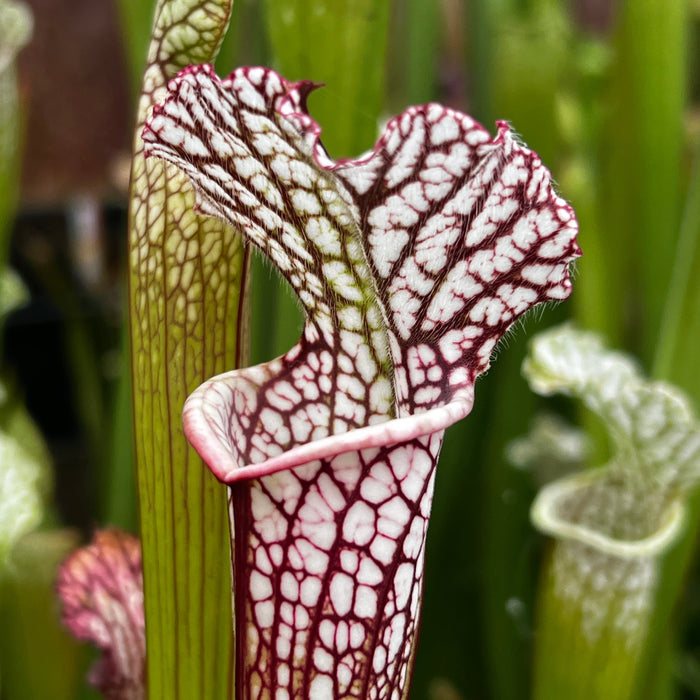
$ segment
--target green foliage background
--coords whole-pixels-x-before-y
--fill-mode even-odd
[[[546,542],[529,526],[528,511],[536,486],[532,475],[514,469],[503,457],[506,443],[525,432],[544,402],[532,394],[519,374],[528,335],[570,317],[584,327],[603,332],[610,343],[635,354],[649,373],[677,383],[696,400],[700,400],[700,245],[700,143],[697,116],[700,61],[697,51],[700,6],[687,0],[620,0],[594,12],[593,3],[558,0],[239,0],[217,66],[221,75],[241,64],[271,64],[291,79],[309,79],[327,84],[310,98],[310,111],[324,128],[324,141],[333,158],[355,156],[372,146],[379,121],[417,102],[440,101],[465,110],[491,128],[495,119],[507,119],[550,168],[561,192],[578,212],[584,256],[577,265],[571,300],[528,317],[501,346],[492,370],[478,383],[474,413],[448,433],[438,473],[433,516],[429,532],[423,620],[411,698],[517,700],[529,697],[537,634],[534,624],[538,577]],[[692,508],[687,535],[666,560],[647,657],[639,667],[636,699],[651,700],[700,697],[700,612],[692,597],[700,582],[693,552],[700,519],[700,500]],[[86,439],[115,447],[95,463],[106,495],[98,521],[136,529],[128,393],[127,381],[83,402]],[[297,340],[301,322],[297,305],[268,265],[254,261],[252,307],[252,358],[257,362],[279,355]],[[119,1],[125,59],[135,95],[144,63],[152,9],[142,0]],[[99,362],[78,343],[72,355],[76,366]],[[107,417],[99,428],[90,428],[95,400]],[[599,436],[600,428],[583,415],[580,421]],[[7,700],[22,696],[2,690]],[[572,407],[558,406],[572,418]]]

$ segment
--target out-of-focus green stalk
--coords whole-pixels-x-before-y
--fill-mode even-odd
[[[440,3],[411,0],[406,4],[407,18],[407,33],[403,40],[407,48],[407,52],[404,70],[407,77],[406,94],[407,101],[412,104],[422,104],[436,99],[436,87],[441,76],[435,72],[440,69],[439,40]]]
[[[391,104],[386,106],[392,112],[404,110],[407,104],[422,104],[439,99],[439,91],[444,55],[444,44],[440,43],[441,27],[446,3],[431,2],[433,0],[409,0],[402,3],[395,3],[392,13],[387,62],[387,98]]]
[[[259,255],[255,255],[252,261],[252,275],[251,314],[252,321],[251,334],[251,359],[254,364],[270,360],[281,355],[289,350],[301,335],[303,315],[287,282]]]
[[[678,384],[694,399],[696,408],[700,407],[700,376],[697,370],[698,349],[700,345],[700,241],[700,141],[695,150],[693,168],[683,215],[671,285],[667,296],[663,322],[654,363],[654,376]],[[689,568],[692,562],[700,533],[700,496],[696,496],[689,501],[687,531],[679,544],[665,560],[656,601],[656,613],[650,636],[647,658],[647,672],[639,678],[640,697],[656,700],[664,700],[672,684],[670,659],[674,650],[675,625],[670,623]]]
[[[685,27],[687,3],[658,0],[621,3],[614,46],[615,54],[608,94],[608,116],[601,152],[600,204],[583,201],[581,242],[585,256],[581,263],[582,279],[576,294],[583,293],[577,311],[588,327],[601,329],[616,346],[630,344],[648,362],[662,322],[663,300],[671,278],[679,215],[681,176],[682,121],[685,89]],[[625,661],[625,643],[611,626],[597,645],[599,662],[592,658],[583,638],[579,664],[562,664],[557,687],[556,662],[558,648],[574,649],[577,637],[557,606],[558,602],[551,587],[551,576],[543,580],[540,595],[540,630],[537,637],[536,676],[542,681],[535,689],[537,698],[571,697],[572,687],[581,689],[582,697],[600,696],[608,698],[653,697],[659,700],[669,692],[668,676],[660,681],[655,664],[671,646],[659,634],[666,628],[680,587],[681,572],[672,564],[674,584],[667,586],[669,564],[678,558],[678,549],[667,558],[661,586],[662,605],[655,605],[650,631]],[[602,657],[608,658],[615,673],[603,678]],[[671,311],[666,328],[672,327],[676,315]],[[596,677],[600,683],[596,692],[590,680]],[[668,673],[670,664],[664,663],[664,673]],[[648,695],[652,686],[657,687],[653,695]]]
[[[489,96],[493,118],[509,120],[525,142],[552,168],[561,156],[562,137],[556,128],[556,97],[569,75],[571,68],[571,57],[569,50],[572,40],[572,30],[566,13],[560,2],[547,1],[529,4],[533,6],[526,11],[512,8],[513,3],[504,3],[502,14],[493,8],[484,11],[493,30]]]
[[[377,135],[377,122],[381,107],[390,2],[386,0],[347,0],[341,3],[333,0],[266,0],[267,24],[274,62],[281,73],[289,80],[306,79],[325,83],[326,87],[309,99],[310,112],[323,129],[322,141],[333,158],[357,156],[372,145]]]
[[[153,22],[153,15],[157,0],[120,0],[117,4],[122,27],[122,35],[124,39],[124,49],[129,71],[130,82],[133,96],[138,96],[146,60],[146,53],[149,43],[151,29]]]
[[[579,263],[572,300],[574,304],[577,322],[584,328],[599,331],[607,337],[619,337],[619,320],[609,307],[609,300],[619,282],[610,278],[607,246],[607,242],[602,234],[598,204],[595,169],[590,160],[581,155],[569,163],[562,179],[562,190],[569,195],[575,208],[580,227],[580,243],[586,258]]]
[[[555,571],[565,556],[562,543],[556,542],[544,562],[544,575],[540,585],[538,644],[535,669],[535,682],[533,696],[536,700],[588,700],[592,698],[619,700],[636,697],[631,690],[639,664],[639,644],[630,644],[625,632],[616,629],[614,612],[609,610],[610,623],[600,632],[600,637],[592,643],[580,630],[586,623],[585,603],[592,606],[596,596],[593,579],[596,574],[605,577],[604,565],[600,571],[593,571],[588,580],[577,571],[572,570],[571,578],[581,577],[580,610],[568,600],[562,601]],[[637,575],[635,569],[630,567],[629,576]],[[613,600],[611,607],[621,602]]]
[[[481,438],[487,430],[491,414],[490,394],[478,390],[474,409],[466,420],[448,429],[436,476],[435,492],[426,547],[426,566],[421,627],[411,691],[416,698],[431,697],[430,688],[440,679],[448,679],[466,697],[489,697],[484,677],[485,651],[483,640],[481,611],[474,604],[481,594],[478,572],[481,564],[483,527],[482,513],[483,473],[485,441]]]
[[[111,433],[108,437],[109,443],[109,451],[106,457],[106,477],[101,485],[102,503],[101,515],[104,522],[130,532],[138,532],[138,506],[134,457],[134,433],[132,399],[130,342],[127,323],[122,331],[122,346],[120,350],[120,372],[112,405],[111,416]]]
[[[529,621],[532,617],[534,564],[529,554],[534,537],[529,528],[527,511],[532,492],[527,475],[515,470],[505,462],[503,451],[506,443],[529,429],[529,421],[534,411],[535,399],[519,375],[524,352],[525,335],[520,327],[508,342],[508,352],[496,359],[489,377],[490,413],[485,427],[462,446],[468,455],[474,450],[481,453],[481,463],[470,467],[480,469],[483,475],[479,497],[472,506],[479,510],[481,551],[479,600],[483,626],[481,651],[489,695],[504,700],[519,700],[530,683]],[[472,23],[470,35],[472,63],[467,67],[475,88],[475,115],[487,120],[506,119],[554,172],[556,180],[561,156],[562,135],[558,128],[556,98],[571,73],[571,29],[561,4],[552,2],[525,3],[500,1],[471,3],[467,20]],[[440,466],[442,471],[465,469],[471,465],[443,460]],[[465,514],[456,531],[468,531]],[[533,334],[536,323],[527,323],[527,335]],[[476,403],[485,400],[477,385]],[[473,440],[482,442],[481,448],[474,447]],[[554,320],[549,310],[546,321]],[[453,491],[453,499],[463,495]],[[468,653],[466,646],[462,646],[462,654]]]
[[[654,376],[676,383],[695,400],[696,410],[700,403],[700,380],[697,370],[698,349],[700,341],[700,245],[700,144],[696,149],[694,164],[679,233],[677,208],[681,190],[680,175],[681,123],[685,98],[688,4],[678,1],[669,3],[657,2],[639,4],[654,6],[646,27],[641,25],[640,7],[629,7],[628,29],[636,40],[628,42],[637,49],[635,56],[648,73],[637,77],[642,82],[640,99],[646,112],[643,124],[645,137],[644,150],[640,155],[643,171],[648,177],[640,196],[644,201],[640,214],[647,219],[642,229],[644,248],[641,252],[646,296],[655,295],[645,345],[647,358],[658,337],[654,359]],[[646,671],[639,676],[637,686],[639,697],[651,700],[662,700],[670,695],[673,684],[671,659],[674,652],[676,627],[671,620],[696,549],[700,527],[700,498],[696,494],[688,504],[687,531],[680,542],[666,558],[663,566],[644,666]]]
[[[610,69],[611,53],[608,45],[601,40],[580,38],[569,51],[575,57],[573,75],[557,96],[556,104],[557,122],[564,139],[564,165],[557,177],[561,191],[575,209],[580,231],[578,239],[585,255],[577,266],[572,300],[577,321],[584,328],[599,332],[608,338],[619,337],[621,320],[616,313],[620,305],[610,305],[620,281],[612,278],[611,271],[618,262],[614,258],[620,253],[614,238],[606,234],[600,203],[602,185],[600,181],[599,148],[604,108],[601,101],[601,93]]]
[[[493,4],[490,0],[475,0],[467,6],[466,22],[467,44],[467,58],[466,73],[471,84],[471,95],[473,102],[472,112],[474,117],[486,124],[492,123],[495,119],[492,109],[492,86],[491,75],[494,38],[493,24],[492,20]]]
[[[73,640],[60,624],[54,591],[56,570],[60,563],[77,544],[77,534],[66,531],[30,533],[18,542],[12,553],[7,571],[0,573],[0,617],[3,622],[3,632],[0,636],[0,657],[3,667],[3,680],[2,697],[8,700],[25,700],[31,698],[50,698],[54,700],[74,700],[85,697],[98,698],[94,692],[81,693],[77,690],[84,685],[82,676],[86,665],[86,650]]]
[[[215,63],[217,72],[221,77],[230,74],[237,66],[260,66],[269,65],[269,48],[264,23],[264,5],[256,0],[237,0],[233,5],[230,27],[226,34]]]
[[[240,237],[230,228],[193,212],[194,194],[184,175],[156,159],[145,161],[140,130],[154,103],[164,96],[165,84],[182,66],[213,60],[229,23],[231,0],[160,0],[157,6],[138,112],[134,148],[129,224],[130,315],[135,433],[145,596],[148,697],[175,700],[231,698],[233,690],[233,654],[230,561],[226,488],[217,482],[185,440],[180,416],[186,396],[206,378],[235,367],[244,349],[237,332],[244,327],[241,288],[246,258]]]
[[[681,189],[682,123],[686,91],[687,25],[689,6],[685,0],[629,0],[620,5],[610,92],[610,119],[605,132],[610,140],[602,146],[608,155],[608,166],[603,172],[606,239],[616,242],[610,256],[621,261],[617,270],[611,270],[612,278],[619,281],[610,300],[610,306],[623,305],[618,314],[627,323],[627,335],[611,340],[629,342],[645,363],[650,363],[659,333],[667,290],[672,276],[680,218]]]
[[[529,527],[528,515],[533,489],[530,475],[514,469],[505,459],[504,446],[529,429],[531,417],[535,414],[536,398],[526,391],[520,373],[527,338],[535,332],[534,324],[528,324],[527,336],[521,333],[510,342],[507,352],[497,359],[497,366],[493,413],[486,432],[487,444],[483,467],[485,471],[482,495],[484,514],[483,535],[483,570],[481,584],[487,669],[491,693],[502,700],[519,700],[530,683],[531,667],[530,648],[536,574],[532,551],[535,538]]]
[[[679,385],[700,405],[700,376],[697,360],[700,343],[700,139],[695,151],[692,174],[689,182],[671,282],[666,301],[663,320],[654,362],[654,375]]]

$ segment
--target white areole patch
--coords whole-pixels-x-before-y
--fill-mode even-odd
[[[498,289],[497,293],[509,307],[514,314],[519,314],[523,312],[533,304],[537,297],[536,292],[530,288],[521,286],[514,288],[509,285],[504,285]]]
[[[327,675],[315,675],[311,683],[309,694],[309,700],[327,700],[333,697],[333,681],[331,677]]]
[[[415,584],[415,566],[410,563],[406,562],[399,565],[394,580],[394,586],[395,602],[397,610],[404,610],[408,606],[411,592]]]
[[[340,616],[344,616],[348,614],[352,608],[355,585],[353,579],[345,573],[339,572],[333,575],[330,584],[330,596],[333,607],[336,613]]]
[[[473,277],[467,273],[468,263],[463,260],[450,270],[447,277],[440,287],[430,303],[423,326],[423,330],[430,330],[440,324],[444,324],[465,308],[467,302],[483,291],[484,287]]]
[[[373,509],[363,501],[357,501],[350,508],[347,513],[343,522],[342,529],[343,538],[349,543],[355,544],[359,547],[363,547],[369,544],[375,533],[375,513]]]
[[[286,537],[288,529],[287,523],[283,515],[277,508],[276,504],[270,500],[268,496],[263,493],[258,489],[253,489],[251,492],[251,511],[257,522],[260,524],[259,531],[260,536],[263,542],[268,543],[278,542],[282,540]]]
[[[289,192],[295,211],[300,214],[319,215],[321,214],[321,207],[317,197],[312,193],[305,189],[294,189]]]
[[[342,252],[339,234],[328,219],[324,216],[310,217],[306,224],[306,233],[308,237],[317,247],[323,254],[335,257],[340,256]]]
[[[416,171],[416,166],[421,153],[422,147],[425,137],[425,125],[423,116],[406,113],[400,127],[402,132],[411,129],[408,135],[401,144],[390,168],[385,175],[384,180],[387,187],[392,188],[413,175]]]
[[[294,408],[300,402],[302,398],[294,385],[287,381],[282,381],[269,388],[265,393],[265,397],[269,405],[277,409],[282,412],[287,412]],[[281,415],[272,420],[276,422],[281,420]]]
[[[456,363],[463,355],[466,352],[472,348],[474,339],[482,335],[484,331],[480,326],[469,326],[464,329],[453,329],[444,334],[440,341],[439,345],[441,357],[450,364]]]
[[[317,576],[327,571],[329,560],[328,554],[310,542],[300,538],[295,540],[296,549],[299,556],[300,567],[312,576]]]
[[[522,273],[523,279],[536,285],[543,285],[551,280],[552,273],[554,273],[556,269],[554,265],[537,264],[533,265],[528,265],[523,268]]]
[[[377,228],[373,228],[369,238],[373,263],[379,274],[385,278],[389,276],[392,266],[395,264],[409,240],[408,234],[405,229],[397,228],[389,228],[383,229]]]
[[[393,496],[396,491],[393,474],[387,465],[382,462],[378,462],[371,467],[368,477],[362,480],[360,487],[360,495],[365,502],[376,504],[385,501]]]
[[[310,165],[298,159],[294,161],[294,166],[291,172],[291,181],[303,188],[310,190],[319,178],[317,172],[312,169]]]
[[[317,605],[322,587],[320,579],[313,577],[307,577],[301,582],[300,589],[300,600],[303,605],[310,609]]]
[[[341,568],[347,573],[354,576],[357,572],[359,565],[359,555],[357,550],[345,548],[341,550],[340,557]]]
[[[377,179],[377,172],[382,164],[381,159],[372,158],[366,162],[356,167],[350,167],[340,164],[334,172],[355,189],[358,194],[362,195],[366,194],[375,183]]]
[[[472,158],[467,145],[463,143],[456,143],[451,146],[447,156],[439,159],[441,166],[454,177],[459,177],[463,176],[472,163]],[[428,163],[430,166],[431,162],[429,159]]]
[[[377,531],[381,534],[391,539],[396,539],[401,533],[408,522],[410,517],[410,512],[406,503],[402,497],[396,496],[388,502],[381,505],[378,510]]]
[[[249,155],[233,158],[233,163],[236,174],[240,176],[243,179],[249,179],[256,175],[260,175],[264,177],[264,171],[260,162],[255,158]],[[271,184],[265,176],[265,183]],[[225,171],[222,167],[221,171],[223,172],[225,177]]]
[[[249,76],[241,76],[233,80],[233,84],[236,89],[236,94],[238,98],[242,103],[251,108],[258,111],[265,111],[266,107],[265,101],[259,91],[254,88],[249,81]],[[243,114],[247,114],[245,111]],[[255,130],[253,127],[251,130]]]
[[[397,613],[392,619],[390,625],[391,633],[389,638],[388,651],[388,658],[391,662],[396,657],[403,644],[404,632],[406,625],[406,617],[404,613]]]
[[[505,313],[505,305],[501,299],[494,297],[487,297],[478,300],[469,313],[469,317],[472,322],[479,324],[485,324],[489,326],[494,326],[502,320]]]
[[[360,563],[359,570],[355,579],[361,584],[372,587],[381,584],[384,579],[384,573],[382,570],[372,558],[363,552]]]
[[[355,594],[355,602],[353,610],[356,616],[362,619],[372,619],[377,615],[378,599],[376,591],[371,587],[364,585],[358,585]]]
[[[265,629],[271,627],[274,621],[274,604],[271,600],[256,603],[254,607],[257,623],[260,628]]]
[[[428,183],[420,182],[412,182],[404,186],[398,195],[390,197],[387,201],[387,205],[391,208],[392,212],[396,210],[400,212],[406,210],[413,211],[409,216],[402,215],[396,220],[404,225],[413,225],[418,219],[418,213],[424,213],[428,211],[431,205],[431,201],[432,197],[426,196],[431,185],[436,184],[442,185],[446,183]]]
[[[421,307],[421,301],[413,294],[409,290],[401,289],[393,293],[390,298],[390,303],[393,314],[392,318],[399,334],[404,339],[408,339],[417,319],[417,313]]]
[[[449,248],[458,240],[460,233],[454,215],[448,214],[444,211],[431,217],[419,231],[414,246],[414,256],[416,264],[428,274],[438,274],[446,269],[448,260]]]
[[[547,258],[553,259],[561,257],[566,248],[570,234],[568,231],[564,230],[544,242],[538,249],[538,255]]]
[[[452,141],[457,139],[459,135],[459,127],[451,115],[441,114],[437,122],[433,124],[430,130],[430,140],[433,145],[440,145],[448,141]]]
[[[226,135],[217,131],[212,133],[210,140],[211,146],[217,154],[222,158],[228,159],[234,156],[236,152],[229,138],[226,138]]]
[[[436,356],[434,350],[426,344],[418,346],[411,346],[406,352],[406,362],[409,374],[409,378],[412,386],[416,387],[426,382],[426,371],[436,363]],[[404,450],[409,448],[399,448],[401,449],[392,451],[389,461],[393,468],[396,458],[410,464],[407,453],[403,459],[398,455],[404,455]],[[401,477],[394,468],[394,472],[400,479]]]
[[[250,577],[249,586],[249,590],[252,600],[257,601],[262,601],[271,598],[273,593],[272,584],[270,578],[257,571],[253,571]]]
[[[193,156],[205,157],[210,155],[208,150],[200,138],[190,131],[188,131],[170,121],[163,125],[163,139],[169,143],[181,145],[184,151]],[[161,119],[157,116],[154,121]]]
[[[329,672],[332,670],[334,663],[334,658],[329,652],[321,648],[316,648],[314,652],[313,661],[316,670],[324,672]]]
[[[396,293],[398,290],[403,289],[421,296],[426,296],[431,292],[435,284],[434,280],[427,276],[417,264],[414,255],[405,260],[398,274],[394,277],[389,289],[390,295]]]
[[[491,192],[481,212],[475,217],[470,226],[466,239],[466,246],[471,247],[476,247],[486,243],[491,236],[495,233],[499,226],[506,218],[502,215],[505,213],[500,196],[493,191]]]
[[[340,295],[343,298],[353,302],[358,302],[362,301],[362,291],[358,286],[355,279],[346,263],[340,260],[332,260],[323,264],[323,275],[330,288]]]
[[[377,534],[372,541],[370,548],[370,552],[374,559],[387,566],[393,559],[396,548],[396,543],[392,538],[379,534]]]
[[[421,183],[440,184],[449,183],[453,183],[453,177],[442,165],[438,166],[433,165],[433,166],[421,170],[419,175]],[[403,194],[405,195],[408,188],[404,188]],[[434,155],[443,155],[441,154],[431,154]],[[444,155],[442,159],[444,161]]]

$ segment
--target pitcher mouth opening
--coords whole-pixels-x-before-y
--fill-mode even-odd
[[[686,511],[684,503],[679,499],[672,500],[664,510],[658,527],[650,536],[634,540],[616,539],[594,529],[590,526],[574,522],[563,516],[560,511],[562,503],[574,497],[600,478],[600,470],[592,470],[562,478],[544,487],[535,499],[530,512],[531,521],[538,530],[560,540],[574,541],[591,547],[603,553],[625,560],[656,557],[663,553],[678,537],[685,525]]]

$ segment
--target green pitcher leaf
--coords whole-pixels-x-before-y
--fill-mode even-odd
[[[227,698],[231,690],[233,673],[230,586],[230,566],[226,492],[210,475],[185,439],[181,421],[182,406],[188,394],[207,377],[237,365],[245,346],[241,291],[245,266],[243,242],[231,227],[193,213],[194,193],[185,176],[160,162],[144,160],[141,128],[153,105],[165,95],[167,81],[188,63],[213,59],[226,30],[231,8],[230,0],[161,0],[157,6],[138,112],[132,169],[129,221],[130,319],[136,457],[145,589],[149,695],[154,698]]]
[[[542,488],[531,510],[534,526],[557,540],[543,580],[535,671],[535,697],[604,697],[612,700],[630,698],[649,627],[661,559],[683,530],[686,494],[697,486],[700,476],[700,425],[687,398],[669,384],[646,381],[630,357],[606,349],[598,336],[565,326],[536,336],[523,370],[534,390],[542,394],[563,393],[578,398],[602,419],[609,434],[612,456],[604,466],[567,476]]]

